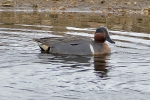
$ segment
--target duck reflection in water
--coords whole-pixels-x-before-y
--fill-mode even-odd
[[[107,64],[106,59],[109,55],[102,55],[100,56],[94,56],[94,67],[95,73],[97,73],[101,78],[106,77],[107,77],[107,73],[108,71],[107,66],[108,68]]]
[[[40,53],[39,55],[39,59],[42,60],[38,63],[42,62],[41,63],[49,64],[53,64],[53,63],[57,66],[58,63],[59,67],[61,63],[61,67],[68,67],[75,68],[79,68],[83,67],[82,70],[77,70],[80,71],[86,71],[90,69],[86,67],[90,67],[91,70],[91,64],[94,68],[94,73],[96,73],[96,76],[103,78],[103,77],[107,77],[108,68],[106,60],[109,55],[107,54],[108,55],[94,56],[76,56],[60,55],[50,54]],[[57,61],[57,65],[56,63]],[[92,61],[92,65],[91,63]],[[87,68],[84,68],[85,67]]]

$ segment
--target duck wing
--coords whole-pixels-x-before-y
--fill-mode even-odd
[[[94,43],[92,42],[94,41],[87,37],[48,37],[46,38],[34,39],[34,41],[36,41],[41,49],[41,51],[44,51],[52,53],[63,54],[78,55],[91,55],[92,52],[91,51],[90,44]]]

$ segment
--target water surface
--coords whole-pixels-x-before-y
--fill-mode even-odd
[[[101,99],[104,100],[121,100],[143,100],[147,100],[150,96],[150,50],[150,20],[149,16],[135,15],[115,15],[111,14],[89,13],[79,13],[67,12],[63,13],[41,12],[23,12],[1,11],[0,14],[0,82],[1,80],[0,89],[0,100],[7,100],[11,98],[13,100],[66,100],[74,99],[75,100],[89,100],[93,99],[97,100]],[[32,39],[37,38],[59,36],[66,36],[75,35],[86,36],[92,39],[95,29],[100,26],[106,26],[110,30],[110,34],[112,38],[117,44],[108,44],[112,50],[112,53],[109,55],[97,56],[96,57],[90,56],[78,56],[56,55],[41,53],[39,47]]]

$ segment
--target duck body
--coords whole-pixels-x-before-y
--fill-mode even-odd
[[[102,33],[101,31],[97,31],[101,33],[97,33],[95,31],[94,40],[91,39],[87,37],[78,36],[72,37],[51,37],[36,39],[34,39],[38,44],[41,49],[42,52],[44,52],[56,54],[60,54],[75,55],[96,55],[107,54],[111,52],[111,50],[107,44],[103,42],[105,42],[107,40],[106,35],[104,31],[103,29]],[[112,40],[111,42],[113,42]]]
[[[77,55],[98,55],[103,54],[110,53],[111,50],[110,49],[107,44],[103,43],[97,43],[92,40],[93,39],[82,37],[51,37],[47,38],[35,39],[35,40],[38,44],[41,49],[41,51],[47,52],[49,53],[60,54]]]

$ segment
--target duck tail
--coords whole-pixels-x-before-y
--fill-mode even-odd
[[[46,45],[42,43],[41,43],[39,39],[33,39],[33,41],[35,41],[37,43],[41,50],[41,52],[49,52],[50,47],[49,47]]]

